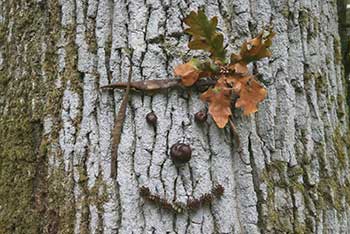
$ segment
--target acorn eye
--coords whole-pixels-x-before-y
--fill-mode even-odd
[[[151,125],[154,126],[157,124],[157,117],[154,113],[153,111],[149,113],[146,115],[146,122]]]

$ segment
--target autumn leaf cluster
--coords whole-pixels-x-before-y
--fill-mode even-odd
[[[191,39],[188,44],[189,48],[195,50],[202,50],[209,53],[209,60],[202,61],[194,58],[184,64],[178,65],[174,70],[175,76],[179,76],[183,85],[188,87],[193,85],[200,79],[213,79],[216,81],[215,85],[207,90],[201,95],[201,99],[209,104],[209,113],[212,117],[219,128],[223,128],[227,123],[232,114],[231,107],[233,94],[238,97],[234,106],[243,110],[244,115],[249,115],[258,111],[258,104],[264,100],[267,94],[266,89],[256,80],[254,75],[250,74],[248,70],[248,64],[263,58],[272,56],[269,48],[272,43],[272,37],[276,34],[270,30],[266,32],[265,29],[254,38],[243,43],[238,54],[232,54],[227,59],[227,52],[224,46],[224,39],[223,34],[217,31],[218,18],[214,17],[209,20],[202,9],[197,12],[192,11],[184,20],[184,23],[189,26],[185,31],[187,34],[191,35]]]

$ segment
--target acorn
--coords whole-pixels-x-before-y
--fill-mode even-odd
[[[157,117],[154,113],[153,111],[151,112],[146,115],[146,119],[147,123],[153,126],[155,126],[157,122]]]
[[[183,164],[188,162],[191,158],[192,151],[190,146],[186,144],[182,143],[177,143],[173,145],[170,150],[170,154],[171,158],[175,165],[176,166],[180,166]]]
[[[197,112],[195,115],[195,121],[200,122],[205,122],[207,119],[207,115],[206,111],[200,110],[202,111]]]

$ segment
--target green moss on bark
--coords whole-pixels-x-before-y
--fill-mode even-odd
[[[309,11],[306,9],[304,8],[299,11],[299,23],[302,28],[307,28],[308,25],[310,21],[310,16],[311,18]]]
[[[343,135],[339,126],[334,130],[333,137],[334,146],[336,151],[336,155],[338,159],[338,163],[341,168],[345,168],[346,167],[348,162],[349,162],[348,154],[349,152],[348,148],[350,144],[350,135],[348,134]]]
[[[1,26],[1,42],[3,42],[3,54],[6,59],[0,78],[0,96],[6,97],[0,116],[0,174],[0,202],[1,206],[0,213],[0,230],[4,233],[40,233],[42,229],[42,221],[40,217],[43,207],[41,194],[38,190],[42,182],[37,178],[39,169],[38,164],[41,160],[40,153],[42,126],[41,117],[44,103],[39,99],[44,91],[36,88],[43,85],[40,76],[40,66],[41,40],[43,33],[43,19],[44,12],[37,3],[9,1],[5,4],[5,25]],[[11,39],[7,26],[12,22]]]
[[[335,61],[337,64],[341,64],[342,63],[342,59],[341,44],[340,39],[339,37],[335,37],[334,40],[334,53]]]
[[[62,93],[62,89],[56,89],[55,83],[58,77],[57,66],[57,44],[60,34],[60,8],[58,0],[38,3],[32,1],[17,2],[19,1],[6,2],[4,12],[6,12],[4,24],[0,26],[0,40],[2,45],[1,49],[6,60],[0,75],[0,96],[5,97],[5,101],[0,109],[0,167],[1,171],[0,182],[0,204],[7,204],[0,209],[0,229],[2,233],[55,233],[60,229],[64,233],[71,233],[74,219],[72,215],[73,199],[69,200],[69,193],[66,188],[72,188],[69,183],[61,184],[67,176],[53,169],[52,175],[48,177],[47,155],[53,153],[51,147],[57,143],[58,132],[57,121],[59,116]],[[55,123],[50,135],[43,135],[43,124],[44,116],[50,117]],[[11,27],[11,39],[9,32],[8,27]]]
[[[282,191],[286,194],[290,194],[287,199],[293,200],[294,193],[300,192],[304,193],[304,187],[300,180],[303,174],[303,169],[299,167],[289,167],[287,162],[281,161],[272,161],[261,174],[259,179],[262,183],[266,184],[267,190],[266,189],[267,195],[266,200],[262,201],[263,213],[264,215],[262,225],[264,230],[273,233],[302,233],[306,229],[305,224],[299,223],[294,215],[294,207],[277,207],[276,202],[278,198],[276,193],[278,190]]]

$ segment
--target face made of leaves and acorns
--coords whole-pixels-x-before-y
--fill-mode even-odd
[[[258,111],[258,104],[266,98],[267,94],[267,90],[260,84],[255,75],[249,73],[248,64],[272,55],[268,48],[272,45],[272,39],[275,34],[271,29],[262,31],[254,38],[243,43],[238,54],[233,53],[228,57],[224,44],[224,35],[217,30],[218,21],[217,17],[208,18],[202,9],[196,12],[192,11],[183,21],[188,27],[184,31],[191,36],[188,47],[193,50],[202,50],[209,53],[209,57],[205,60],[196,58],[192,58],[188,62],[179,65],[174,68],[174,76],[180,79],[164,80],[151,80],[130,82],[130,76],[127,83],[115,83],[101,88],[126,88],[126,93],[121,106],[116,122],[113,137],[113,145],[116,147],[112,151],[111,172],[112,178],[115,171],[116,154],[120,138],[120,129],[121,123],[124,119],[126,102],[130,88],[146,91],[156,91],[178,86],[186,87],[197,86],[206,86],[205,91],[201,94],[200,99],[208,104],[208,113],[216,124],[218,128],[224,128],[229,122],[231,129],[235,129],[232,117],[232,108],[241,108],[244,115],[249,115]],[[209,204],[217,197],[221,197],[224,192],[224,187],[218,183],[212,188],[210,192],[204,194],[197,198],[188,199],[186,203],[172,202],[156,194],[152,194],[150,188],[143,186],[140,189],[140,194],[145,200],[159,205],[164,208],[177,212],[182,212],[185,210],[193,210],[198,209],[204,205]],[[171,150],[171,158],[176,166],[181,166],[189,161],[191,157],[191,150],[188,145],[181,143],[176,143]],[[207,117],[206,111],[203,110],[195,114],[196,121],[205,121]],[[157,118],[154,113],[149,113],[146,118],[149,124],[156,124]],[[234,104],[232,96],[236,96]]]

